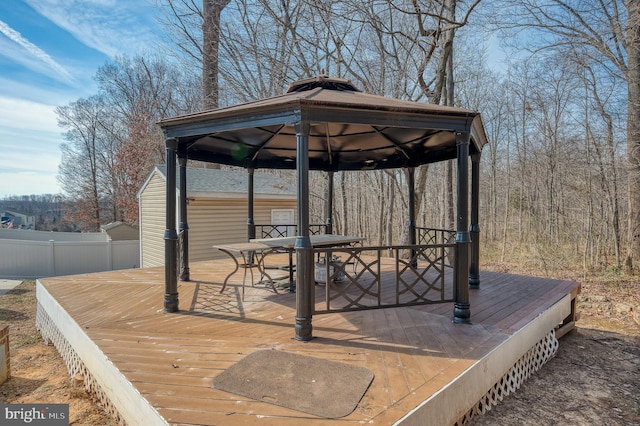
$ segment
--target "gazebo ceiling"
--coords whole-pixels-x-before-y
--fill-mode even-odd
[[[296,169],[296,125],[301,122],[310,123],[309,146],[309,168],[313,170],[338,171],[410,167],[456,158],[456,132],[469,132],[471,136],[470,154],[479,152],[487,141],[480,114],[466,109],[412,102],[366,94],[358,91],[346,80],[321,76],[294,82],[284,95],[264,99],[228,107],[165,119],[159,122],[167,138],[175,138],[178,142],[178,155],[190,159],[244,167],[272,169]]]

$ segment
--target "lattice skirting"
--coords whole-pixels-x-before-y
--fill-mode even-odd
[[[102,390],[100,386],[74,350],[56,326],[43,307],[38,303],[37,308],[36,327],[40,332],[46,344],[53,344],[62,357],[66,365],[71,378],[81,375],[84,379],[84,387],[86,391],[97,398],[105,412],[109,415],[119,424],[125,426],[125,422],[121,417],[107,396]]]
[[[557,352],[559,344],[555,334],[555,330],[551,330],[547,335],[521,357],[489,391],[485,395],[480,401],[455,423],[455,426],[461,426],[468,425],[473,417],[484,414],[501,401],[508,395],[516,391],[531,375],[537,371],[552,358],[554,357]]]

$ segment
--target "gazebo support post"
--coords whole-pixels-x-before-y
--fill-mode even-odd
[[[176,217],[176,152],[178,144],[177,140],[173,138],[169,138],[165,140],[166,154],[166,172],[167,176],[166,185],[166,229],[164,234],[165,248],[165,284],[164,307],[164,312],[178,312],[179,306],[177,284],[177,246]]]
[[[248,186],[247,223],[248,241],[256,238],[256,229],[254,219],[254,168],[248,168]]]
[[[415,219],[416,215],[415,210],[415,167],[410,167],[407,171],[407,183],[409,192],[408,203],[408,211],[409,217],[408,221],[409,243],[412,246],[416,244],[416,223]],[[412,268],[417,268],[416,250],[412,249],[410,251],[410,260]]]
[[[314,276],[313,251],[309,234],[309,157],[308,159],[310,124],[306,121],[302,121],[296,124],[296,163],[297,173],[298,231],[295,245],[296,255],[296,310],[295,339],[301,341],[308,341],[312,339],[312,318],[314,303]]]
[[[454,295],[455,293],[453,323],[470,323],[469,282],[469,259],[470,251],[469,214],[469,193],[468,189],[469,185],[469,174],[468,170],[470,133],[456,133],[457,159],[457,220],[456,245],[455,249],[456,253],[456,261],[454,273]]]
[[[328,183],[327,192],[326,213],[325,234],[333,234],[333,222],[332,218],[333,212],[333,204],[334,182],[334,172],[330,170],[327,174],[327,185]]]
[[[472,164],[471,189],[471,223],[470,227],[471,239],[471,257],[470,266],[469,287],[472,289],[480,289],[479,253],[480,242],[479,239],[480,232],[479,221],[479,195],[480,165],[481,153],[475,153],[471,156]]]
[[[179,212],[179,221],[180,241],[181,243],[179,247],[181,251],[180,280],[183,281],[190,281],[189,256],[189,247],[188,230],[189,230],[187,214],[187,157],[178,157],[180,178],[179,199],[180,203]]]

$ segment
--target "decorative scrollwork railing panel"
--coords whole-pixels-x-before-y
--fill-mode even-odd
[[[446,257],[449,252],[453,253],[453,244],[415,245],[372,247],[354,247],[323,249],[315,249],[314,253],[321,259],[329,259],[321,263],[316,263],[316,279],[325,285],[322,300],[316,307],[316,313],[338,312],[354,310],[373,309],[386,307],[449,302],[453,300],[453,286],[451,280],[447,280]],[[407,251],[412,253],[411,258],[402,259],[399,254]],[[387,252],[392,252],[396,258],[382,257]],[[319,286],[315,291],[321,291]]]
[[[367,258],[362,255],[363,250],[359,248],[348,248],[329,251],[324,251],[324,259],[333,259],[323,264],[317,263],[315,268],[324,268],[323,277],[328,277],[325,281],[325,307],[326,311],[361,309],[373,306],[381,305],[380,259],[379,255],[372,258]]]
[[[297,225],[293,224],[260,224],[255,226],[256,234],[256,238],[274,238],[292,236],[297,236]],[[319,235],[326,234],[327,224],[313,224],[308,226],[310,235]]]
[[[445,291],[445,270],[447,251],[452,246],[442,245],[426,245],[411,249],[412,256],[408,259],[401,259],[398,252],[396,256],[396,304],[423,303],[435,303],[452,300],[452,294],[447,295]]]
[[[437,250],[437,247],[444,245],[450,245],[451,248],[446,249],[445,266],[453,267],[454,261],[453,249],[456,237],[456,231],[452,230],[421,227],[415,227],[416,237],[416,243],[419,245],[426,246],[430,245],[435,246],[433,250]],[[430,253],[429,257],[439,255],[436,253]]]

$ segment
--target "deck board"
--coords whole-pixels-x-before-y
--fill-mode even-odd
[[[470,290],[472,325],[452,325],[453,303],[426,305],[315,315],[313,319],[314,339],[306,343],[294,341],[295,295],[285,290],[277,294],[262,285],[245,287],[245,301],[241,301],[242,273],[231,277],[224,293],[220,293],[222,282],[233,265],[223,260],[191,264],[191,282],[179,282],[180,313],[163,313],[164,269],[156,268],[89,274],[40,280],[38,285],[56,302],[136,390],[168,423],[185,425],[252,424],[326,424],[324,419],[271,404],[227,393],[213,388],[214,377],[256,350],[280,350],[366,367],[375,374],[374,381],[353,413],[341,419],[330,420],[331,424],[391,424],[455,380],[476,363],[568,294],[577,292],[578,283],[482,271],[480,290]],[[317,303],[325,288],[317,285]]]

